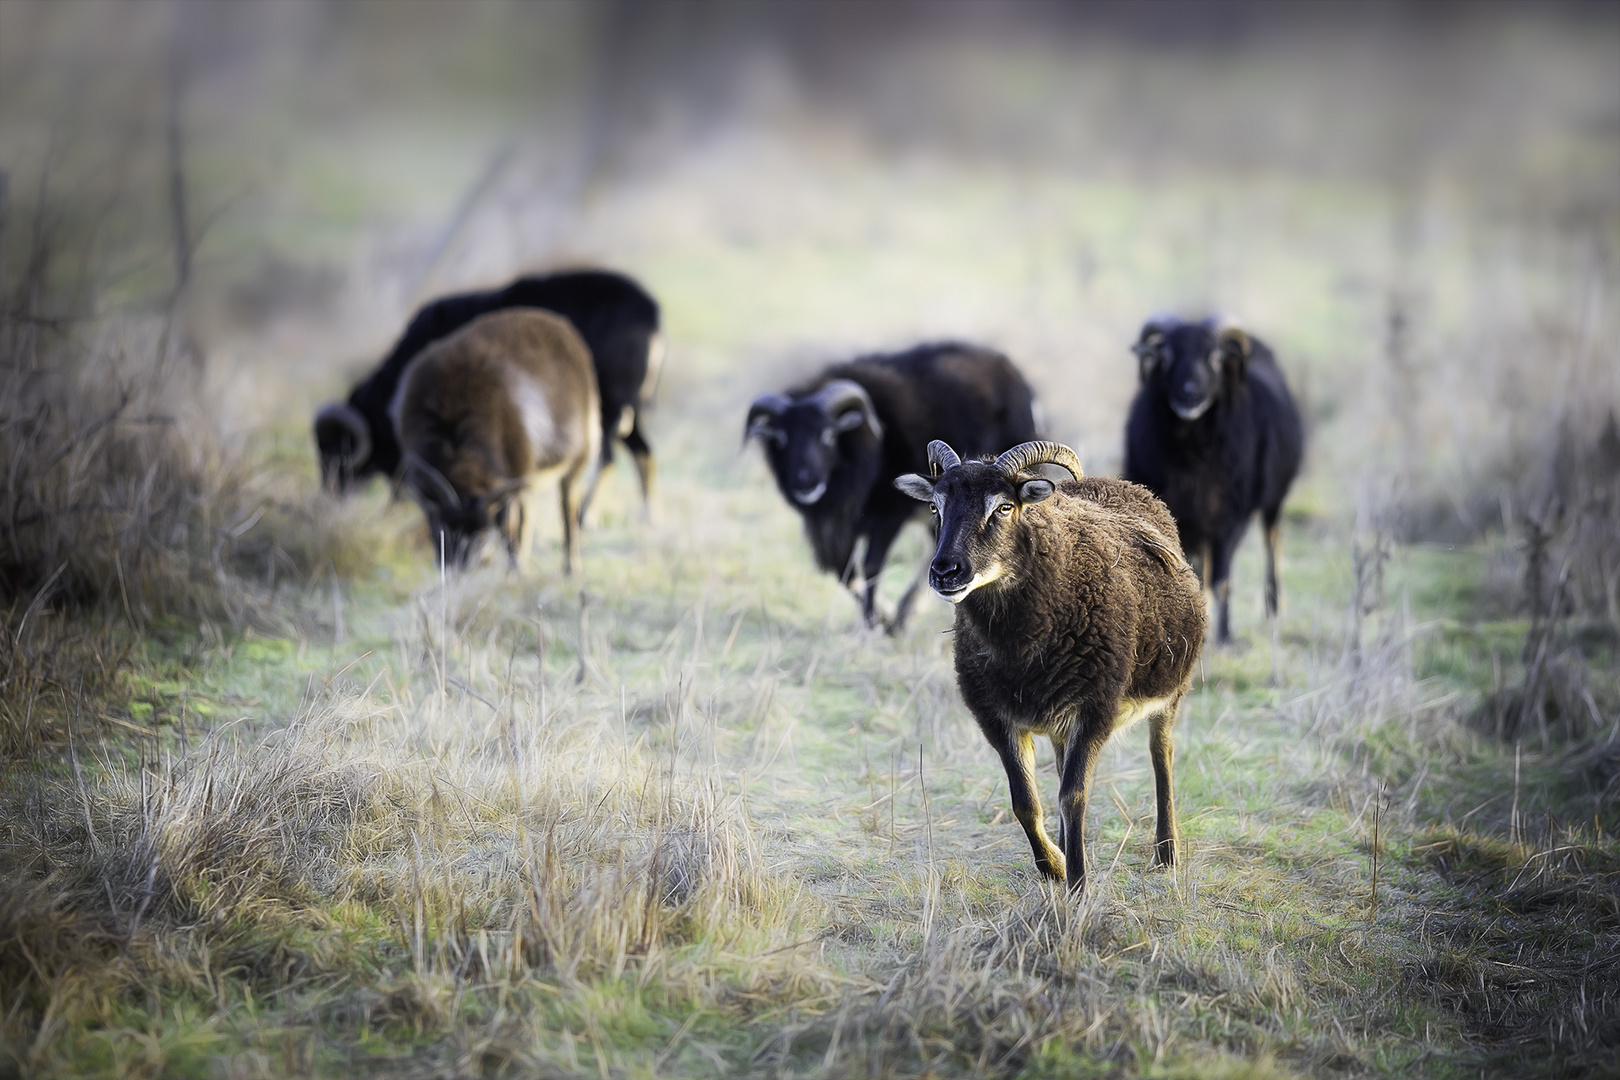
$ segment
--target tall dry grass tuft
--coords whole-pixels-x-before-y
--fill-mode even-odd
[[[0,967],[12,981],[0,1004],[3,1041],[30,1072],[82,1051],[96,1024],[114,1027],[118,1003],[216,991],[229,971],[258,994],[307,983],[339,1038],[394,1024],[449,1037],[475,1059],[547,1067],[583,1052],[557,1042],[543,1014],[516,1013],[480,1026],[509,995],[555,996],[581,1010],[601,985],[628,982],[646,996],[720,1008],[740,994],[781,994],[826,976],[785,950],[816,908],[798,888],[769,874],[739,795],[690,752],[697,729],[674,733],[668,746],[626,741],[621,717],[566,679],[553,686],[536,658],[509,658],[504,675],[439,669],[456,661],[441,651],[400,685],[312,687],[294,723],[261,732],[244,723],[220,726],[190,748],[146,749],[137,761],[105,756],[5,799],[6,839],[0,858],[6,879],[30,878],[30,890],[0,911]],[[443,642],[410,632],[399,641],[403,653],[432,658]],[[359,966],[371,974],[360,988],[342,988]],[[367,942],[358,958],[350,941],[356,928]],[[100,948],[93,964],[74,958]]]
[[[316,621],[313,610],[331,606],[309,588],[375,565],[378,551],[391,543],[362,512],[321,497],[302,463],[270,459],[245,436],[226,434],[219,421],[220,403],[208,388],[207,359],[184,331],[172,301],[106,303],[99,282],[109,256],[95,245],[95,228],[42,197],[23,224],[0,239],[26,237],[26,250],[0,261],[0,651],[0,757],[63,741],[72,716],[93,727],[109,713],[103,698],[139,636],[158,627],[197,627],[205,640],[218,641],[223,630],[287,629]]]
[[[1572,409],[1559,415],[1540,439],[1535,462],[1504,504],[1512,545],[1520,559],[1515,605],[1529,620],[1515,670],[1480,705],[1473,722],[1509,744],[1531,744],[1544,755],[1558,752],[1565,770],[1595,792],[1594,809],[1601,815],[1620,805],[1620,540],[1620,425],[1612,408],[1601,418],[1590,409]]]

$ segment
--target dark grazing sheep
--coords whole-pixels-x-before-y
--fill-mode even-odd
[[[1278,524],[1283,502],[1300,465],[1304,443],[1301,418],[1270,349],[1233,322],[1208,319],[1196,322],[1156,316],[1144,325],[1134,350],[1140,361],[1140,386],[1126,426],[1125,477],[1148,488],[1164,500],[1178,526],[1184,552],[1198,563],[1203,581],[1212,590],[1217,604],[1216,641],[1230,643],[1229,573],[1232,557],[1256,509],[1265,527],[1266,561],[1265,605],[1268,617],[1277,614],[1279,595],[1277,568],[1280,538]]]
[[[563,568],[570,573],[578,555],[577,521],[581,481],[590,465],[599,462],[599,401],[593,366],[583,341],[567,319],[536,309],[511,309],[482,316],[420,352],[402,375],[391,410],[403,462],[402,483],[425,512],[435,548],[447,566],[465,566],[489,528],[500,530],[514,567],[525,562],[532,523],[520,494],[546,474],[559,477],[563,531]]]
[[[1033,441],[1010,449],[995,460],[963,460],[943,441],[929,446],[930,477],[910,473],[893,481],[899,490],[928,503],[938,523],[938,543],[929,574],[931,588],[955,605],[955,665],[960,693],[1007,770],[1014,814],[1026,831],[1040,872],[1080,890],[1085,881],[1084,824],[1093,766],[1110,735],[1139,719],[1149,719],[1157,808],[1154,861],[1169,866],[1177,859],[1172,730],[1181,698],[1187,692],[1204,633],[1205,613],[1199,582],[1179,551],[1175,524],[1162,503],[1141,486],[1113,479],[1082,479],[1080,462],[1067,446]],[[1057,759],[1063,852],[1047,839],[1034,774],[1033,737],[1048,735]],[[1046,463],[1061,466],[1076,478],[1057,484],[1033,470]]]
[[[446,296],[418,309],[403,335],[373,374],[356,386],[346,402],[326,406],[316,415],[315,434],[324,485],[341,494],[377,473],[397,477],[403,458],[387,412],[409,362],[424,348],[486,313],[513,308],[539,308],[565,316],[584,340],[594,365],[601,404],[601,451],[604,468],[612,462],[612,440],[622,439],[637,465],[644,499],[650,494],[654,470],[652,455],[641,429],[642,394],[655,373],[662,351],[659,307],[652,297],[628,276],[609,271],[587,270],[519,278],[501,289]],[[581,514],[594,491],[595,478],[581,502]]]
[[[888,484],[893,476],[925,467],[928,441],[945,438],[973,453],[993,453],[1035,437],[1031,390],[1015,366],[999,352],[961,343],[935,343],[888,355],[871,355],[829,367],[813,380],[790,392],[761,395],[750,405],[745,436],[759,439],[782,494],[801,515],[817,564],[859,594],[868,626],[882,622],[891,634],[903,628],[918,582],[907,590],[892,620],[882,620],[876,608],[876,582],[893,541],[905,523],[918,515],[920,509]],[[859,568],[864,588],[855,583],[857,541],[866,541]]]

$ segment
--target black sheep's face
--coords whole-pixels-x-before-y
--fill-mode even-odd
[[[1172,410],[1180,419],[1191,422],[1204,415],[1219,399],[1226,351],[1211,326],[1206,323],[1183,323],[1171,326],[1146,328],[1135,350],[1140,360],[1143,383],[1156,386]]]
[[[937,547],[929,569],[929,583],[935,592],[955,605],[977,590],[998,583],[1002,586],[1011,583],[1010,570],[1018,518],[1028,506],[1048,499],[1056,488],[1052,481],[1031,475],[1010,476],[992,463],[970,460],[948,468],[937,480],[911,474],[895,479],[895,487],[929,505],[937,527]]]
[[[360,468],[371,454],[371,442],[365,418],[355,409],[345,404],[333,404],[325,407],[317,414],[314,427],[322,484],[327,491],[339,495],[345,494],[357,484]]]
[[[812,507],[823,498],[833,474],[841,462],[839,442],[842,434],[864,425],[864,417],[860,409],[849,409],[832,418],[816,403],[799,403],[786,408],[773,422],[754,431],[764,443],[768,460],[784,495],[800,507]]]

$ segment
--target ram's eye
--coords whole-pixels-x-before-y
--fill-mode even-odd
[[[1013,507],[1011,503],[1002,503],[996,508],[996,513],[1002,516],[1008,516],[1012,513]]]
[[[929,509],[931,514],[938,515],[939,511],[937,504],[929,503]]]

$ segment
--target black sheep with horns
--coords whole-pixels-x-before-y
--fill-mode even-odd
[[[947,439],[973,453],[994,453],[1035,437],[1032,391],[1017,368],[1000,352],[968,344],[951,342],[920,345],[901,353],[871,355],[831,366],[812,380],[789,392],[764,394],[751,403],[744,438],[758,438],[783,496],[800,514],[818,566],[858,593],[866,623],[896,633],[903,627],[919,582],[907,589],[892,620],[883,618],[876,606],[876,581],[897,534],[921,509],[890,486],[893,476],[925,467],[929,440]],[[857,560],[857,544],[864,539],[865,553]]]

